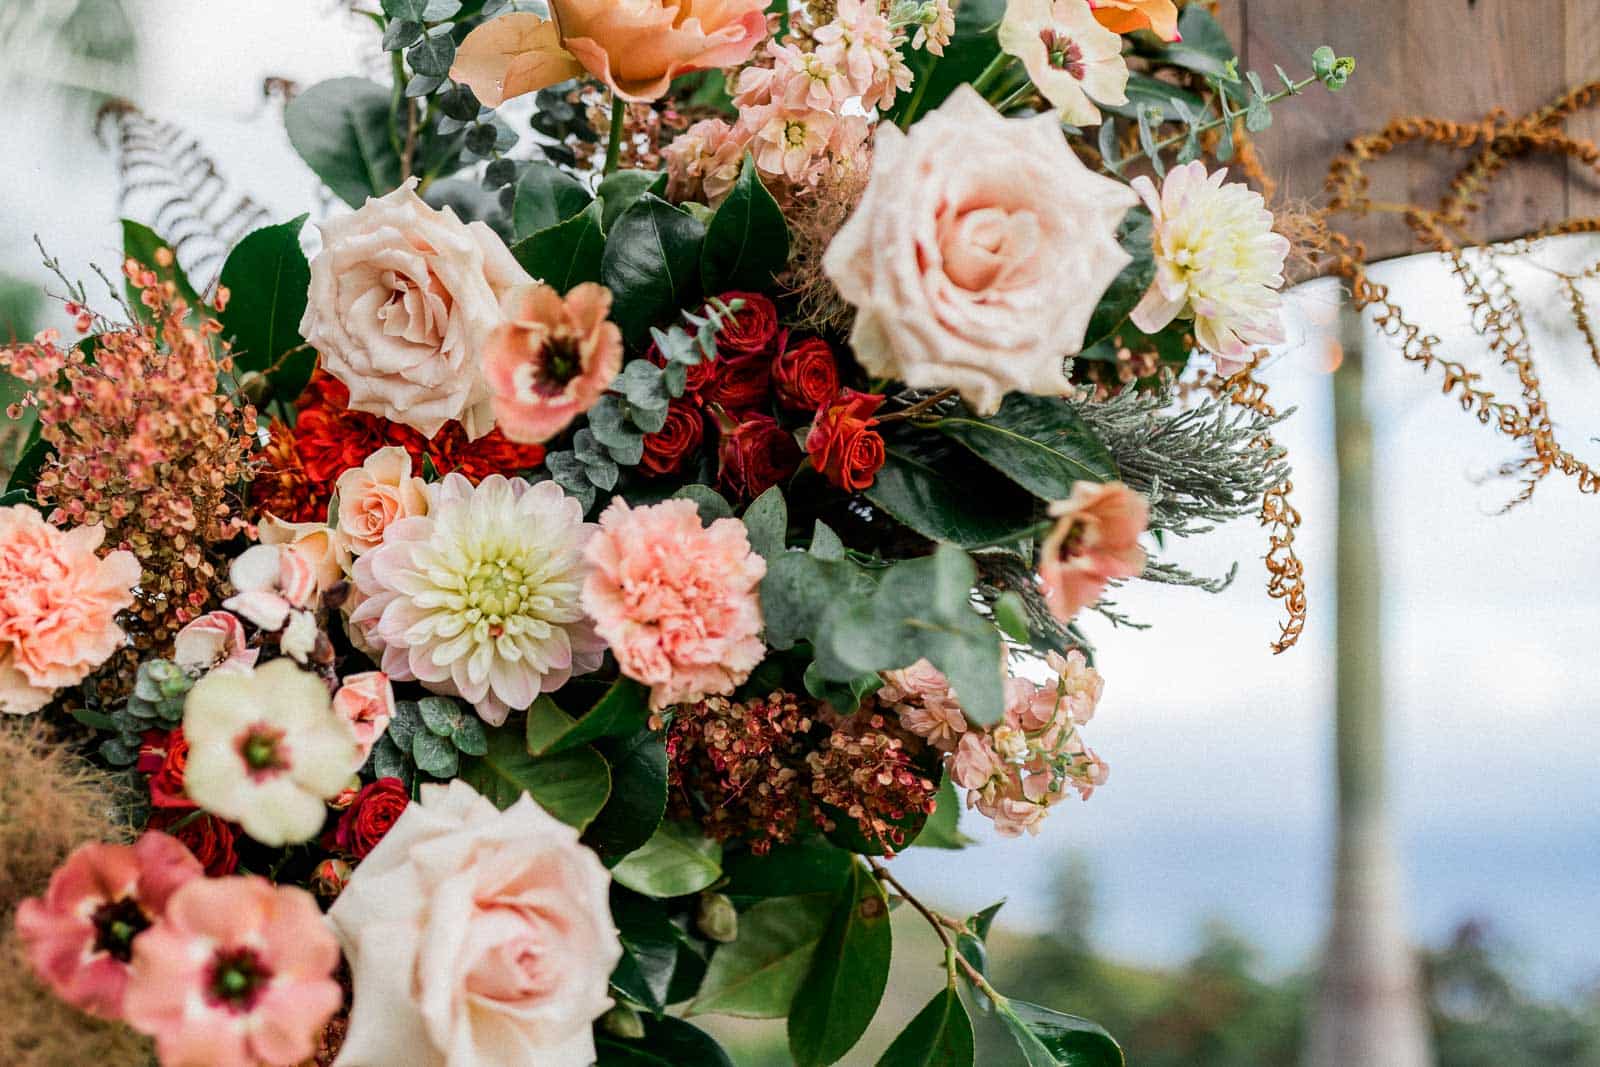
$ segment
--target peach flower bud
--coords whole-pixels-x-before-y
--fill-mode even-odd
[[[576,286],[564,297],[544,283],[521,287],[508,293],[503,305],[506,321],[490,335],[484,354],[484,369],[491,391],[493,410],[498,428],[513,442],[542,443],[562,432],[573,419],[595,405],[622,367],[623,345],[620,329],[607,319],[613,302],[610,289],[587,281]]]
[[[309,881],[309,889],[319,897],[333,898],[342,893],[353,872],[352,866],[346,861],[336,858],[328,858],[320,862],[314,869]]]
[[[387,729],[395,714],[395,701],[391,682],[383,672],[373,671],[347,677],[333,699],[333,710],[352,724],[363,762],[368,755],[372,747]]]
[[[321,523],[289,523],[269,514],[257,525],[261,545],[279,545],[291,549],[286,555],[300,556],[310,568],[314,583],[312,594],[301,600],[297,586],[294,595],[286,594],[297,607],[307,608],[316,607],[316,598],[327,592],[344,579],[351,562],[343,541],[331,527]]]
[[[359,555],[380,545],[387,527],[400,519],[427,514],[426,482],[412,474],[412,459],[403,447],[389,446],[376,451],[363,462],[362,466],[345,471],[336,481],[338,534],[352,552]]]
[[[1051,611],[1064,622],[1098,600],[1110,580],[1136,577],[1145,567],[1145,552],[1137,541],[1148,525],[1148,503],[1120,481],[1103,484],[1078,482],[1068,500],[1052,503],[1049,513],[1058,521],[1040,547],[1038,573]]]

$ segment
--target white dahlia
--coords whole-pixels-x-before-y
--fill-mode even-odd
[[[1158,193],[1151,179],[1141,176],[1131,183],[1152,214],[1156,279],[1132,315],[1133,324],[1147,333],[1157,332],[1179,317],[1193,317],[1197,344],[1214,355],[1225,372],[1240,366],[1253,347],[1283,342],[1284,334],[1280,315],[1282,271],[1290,242],[1272,230],[1273,217],[1260,196],[1241,183],[1224,184],[1226,170],[1208,174],[1203,163],[1196,161],[1172,169]]]
[[[572,676],[598,669],[605,649],[580,606],[580,594],[588,570],[583,549],[597,527],[582,521],[582,506],[551,481],[537,484],[493,474],[476,487],[457,473],[429,487],[428,515],[400,519],[386,528],[381,544],[355,561],[354,577],[360,602],[350,619],[382,659],[382,669],[393,681],[418,681],[435,693],[463,697],[489,724],[502,724],[511,710],[529,707],[540,693],[559,689]]]

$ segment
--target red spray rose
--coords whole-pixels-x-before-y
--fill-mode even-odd
[[[758,293],[731,291],[721,294],[718,298],[722,303],[731,305],[736,300],[743,302],[741,307],[731,315],[724,318],[722,329],[717,333],[716,342],[720,358],[737,360],[740,356],[754,355],[768,351],[779,330],[777,309],[770,299]]]
[[[754,498],[798,469],[802,454],[792,435],[781,427],[772,416],[757,414],[744,416],[744,421],[723,430],[719,449],[720,481],[736,497],[744,499]]]
[[[826,407],[818,411],[805,444],[812,463],[834,485],[851,492],[870,487],[886,458],[883,438],[872,428],[879,423],[873,415],[885,400],[882,396],[844,390]]]
[[[176,838],[187,847],[203,867],[207,876],[220,877],[232,874],[238,867],[238,857],[236,852],[237,828],[232,824],[210,813],[186,812],[169,809],[153,813],[147,828],[165,832]]]
[[[136,768],[139,772],[150,775],[148,782],[151,802],[156,808],[192,809],[197,806],[185,793],[184,774],[189,746],[180,726],[168,732],[148,731],[142,735]]]
[[[669,404],[666,421],[661,430],[644,437],[642,458],[638,466],[648,474],[656,476],[678,472],[700,448],[704,439],[704,417],[694,404],[684,399],[673,399]]]
[[[826,341],[813,337],[785,347],[771,366],[771,378],[779,402],[786,410],[814,413],[838,392],[840,384],[838,370],[833,351]]]
[[[720,358],[713,364],[709,380],[700,393],[702,400],[733,412],[747,411],[764,406],[769,393],[771,357],[766,352]]]
[[[364,787],[340,817],[335,832],[336,845],[358,860],[364,858],[372,851],[399,818],[410,801],[409,794],[402,781],[395,778],[384,778]]]

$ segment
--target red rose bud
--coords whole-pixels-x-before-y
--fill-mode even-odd
[[[151,775],[148,782],[152,806],[157,808],[192,809],[197,806],[185,795],[184,774],[189,746],[180,726],[168,732],[148,731],[142,735],[136,768],[139,772]]]
[[[335,858],[329,858],[321,861],[314,869],[309,881],[309,887],[314,894],[326,898],[338,897],[346,886],[353,872],[351,865],[343,860]]]
[[[815,412],[838,392],[840,384],[838,370],[833,351],[826,341],[813,337],[785,347],[771,367],[771,378],[780,404],[789,411]]]
[[[826,407],[818,411],[806,443],[811,462],[831,483],[849,492],[857,491],[871,486],[886,457],[883,438],[872,428],[879,423],[873,415],[885,400],[882,396],[844,390]]]
[[[722,328],[717,335],[716,340],[719,356],[725,359],[758,354],[768,350],[779,329],[777,310],[770,299],[758,293],[732,291],[721,294],[718,299],[729,306],[735,301],[742,301],[740,308],[732,314],[724,317]]]
[[[735,496],[742,499],[752,499],[790,475],[798,468],[802,454],[792,435],[781,427],[772,416],[756,414],[747,416],[736,426],[724,429],[719,448],[719,481]]]
[[[335,831],[336,845],[358,860],[364,858],[372,851],[399,818],[409,803],[409,794],[402,782],[395,778],[383,778],[363,788],[350,806],[340,817]]]
[[[165,832],[185,845],[203,867],[207,876],[220,877],[232,874],[237,868],[236,840],[239,832],[233,825],[212,814],[166,809],[153,813],[148,824],[149,829]]]
[[[673,399],[669,404],[666,421],[661,430],[644,437],[642,458],[638,466],[647,473],[654,476],[677,473],[702,446],[705,434],[704,417],[695,405],[685,399]]]

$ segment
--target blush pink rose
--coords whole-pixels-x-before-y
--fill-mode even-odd
[[[554,288],[540,283],[510,291],[502,305],[507,320],[490,335],[484,354],[484,368],[490,388],[496,425],[508,439],[522,443],[543,443],[563,431],[574,418],[593,407],[620,371],[623,358],[622,332],[609,318],[613,294],[604,286],[588,282],[577,285],[563,298]]]
[[[254,666],[260,651],[247,648],[243,624],[231,612],[218,610],[201,615],[183,627],[176,636],[174,647],[174,662],[188,670],[203,672],[215,669],[244,669]]]
[[[201,865],[179,841],[165,834],[148,832],[133,846],[94,843],[79,847],[52,876],[44,896],[22,901],[16,913],[16,926],[25,954],[37,974],[59,997],[86,1012],[105,1018],[121,1018],[129,977],[129,965],[135,946],[162,917],[172,894],[189,880],[204,877]]]
[[[384,531],[398,519],[427,514],[428,506],[426,484],[422,478],[414,476],[411,456],[403,447],[389,446],[376,451],[364,461],[361,467],[347,470],[337,478],[335,491],[338,499],[338,535],[353,554],[359,554],[377,547],[382,543]]]
[[[482,221],[463,224],[449,207],[437,211],[417,197],[414,178],[382,198],[369,199],[361,209],[320,225],[324,247],[312,261],[309,299],[299,332],[319,352],[322,368],[349,388],[349,408],[378,415],[432,437],[449,421],[458,420],[471,441],[493,429],[488,392],[479,363],[486,337],[500,322],[499,300],[511,287],[531,281],[498,236]]]
[[[351,564],[350,554],[342,537],[334,529],[323,523],[306,522],[292,523],[268,514],[257,526],[261,545],[281,546],[302,558],[310,567],[316,583],[315,591],[316,597],[326,593],[343,580]],[[314,606],[310,601],[302,606]]]
[[[138,583],[142,569],[132,552],[118,550],[101,557],[96,553],[105,538],[102,526],[85,526],[63,531],[49,524],[34,509],[21,505],[0,508],[0,712],[30,713],[46,705],[57,689],[80,682],[123,644],[126,636],[115,618],[133,603],[133,588]]]
[[[192,880],[171,896],[163,920],[136,941],[125,1008],[126,1022],[154,1038],[163,1067],[292,1067],[314,1056],[322,1028],[342,1004],[343,994],[333,975],[341,960],[337,943],[311,894],[293,886],[276,886],[260,876]]]
[[[1111,282],[1131,259],[1116,240],[1117,226],[1137,197],[1126,185],[1090,172],[1069,148],[1054,114],[1008,121],[965,84],[905,135],[890,123],[878,124],[870,180],[860,205],[830,244],[823,261],[826,273],[857,313],[850,341],[859,362],[872,376],[898,379],[915,388],[955,388],[980,415],[994,412],[1009,391],[1058,396],[1070,390],[1064,362],[1080,350],[1091,315]]]
[[[1052,503],[1049,514],[1058,520],[1040,547],[1038,571],[1048,605],[1061,622],[1069,621],[1078,611],[1098,601],[1109,581],[1136,577],[1144,569],[1146,554],[1137,541],[1148,525],[1148,505],[1144,498],[1120,482],[1102,483],[1078,482],[1068,500]]]
[[[579,832],[550,816],[525,794],[503,813],[459,778],[445,785],[427,785],[360,864],[329,912],[352,969],[355,1001],[338,1067],[526,1067],[585,1067],[595,1060],[591,1023],[611,1006],[607,983],[622,951],[608,907],[610,875],[594,854],[579,844]]]
[[[395,700],[391,682],[383,672],[371,671],[346,677],[333,698],[334,711],[352,725],[360,752],[360,758],[364,762],[374,745],[385,732],[392,721],[395,713]]]
[[[582,606],[616,657],[622,673],[652,688],[650,703],[653,710],[732,692],[763,659],[762,620],[757,588],[767,569],[764,559],[752,550],[742,521],[724,517],[703,528],[695,502],[676,498],[636,509],[619,497],[600,515],[599,530],[584,551],[592,568],[583,588]]]
[[[572,60],[608,86],[618,96],[631,101],[653,101],[664,95],[673,79],[696,71],[736,66],[749,58],[767,36],[766,0],[550,0],[551,21],[530,13],[511,13],[489,21],[471,32],[459,46],[451,76],[471,87],[479,100],[491,106],[573,77]]]

